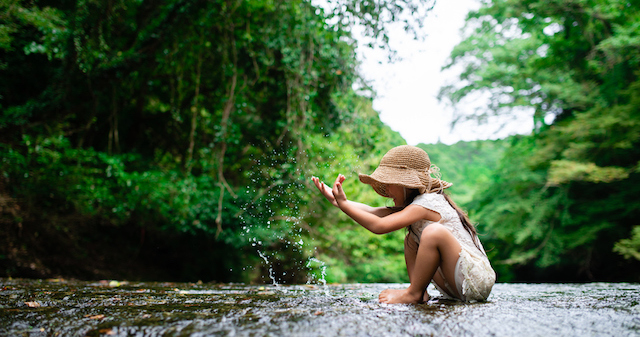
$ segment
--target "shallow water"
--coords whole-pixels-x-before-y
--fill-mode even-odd
[[[424,305],[386,305],[377,303],[378,292],[387,288],[404,288],[403,284],[349,284],[339,285],[251,286],[235,284],[148,283],[104,282],[83,282],[59,280],[0,280],[0,335],[21,336],[80,336],[91,335],[128,336],[426,336],[640,336],[640,284],[617,283],[567,284],[497,284],[486,303],[465,304],[435,298],[439,293],[430,287],[429,292],[434,298]]]

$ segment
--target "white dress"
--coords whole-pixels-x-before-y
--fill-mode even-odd
[[[462,247],[455,270],[455,280],[458,291],[462,296],[462,300],[469,302],[485,301],[489,295],[496,279],[496,275],[477,236],[473,238],[463,226],[455,209],[450,205],[442,194],[434,193],[424,193],[415,198],[412,204],[421,206],[440,214],[441,219],[437,222],[449,230],[457,240]],[[421,220],[411,225],[409,234],[419,245],[422,229],[435,222],[426,220]],[[437,289],[446,296],[446,293],[434,282]]]

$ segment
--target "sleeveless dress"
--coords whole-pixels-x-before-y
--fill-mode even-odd
[[[461,300],[469,302],[485,301],[489,295],[496,279],[496,275],[477,236],[473,238],[463,226],[455,209],[450,205],[442,194],[434,193],[425,193],[416,197],[411,204],[421,206],[440,214],[441,219],[437,222],[449,230],[461,245],[461,250],[455,270],[455,280],[458,291],[462,296]],[[412,224],[408,235],[419,245],[423,229],[434,222],[422,219]],[[448,296],[438,285],[432,282],[444,296]],[[445,286],[450,286],[445,280]],[[439,267],[437,272],[442,273]]]

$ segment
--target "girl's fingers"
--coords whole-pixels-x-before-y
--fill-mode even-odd
[[[316,177],[312,177],[312,179],[314,183],[317,188],[330,202],[334,203],[335,199],[333,195],[333,192],[331,188],[323,182],[319,180],[320,179]]]
[[[333,196],[337,199],[343,200],[346,199],[346,195],[343,190],[342,184],[345,180],[345,176],[341,174],[339,174],[335,182],[332,190]]]
[[[321,192],[323,192],[325,188],[325,184],[319,181],[319,178],[315,177],[312,177],[314,184]]]

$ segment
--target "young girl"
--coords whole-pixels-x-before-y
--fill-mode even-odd
[[[360,174],[359,178],[361,182],[371,185],[379,195],[393,199],[395,207],[374,207],[348,200],[342,187],[345,177],[340,174],[331,188],[315,177],[311,178],[315,185],[327,199],[355,221],[373,233],[382,234],[408,227],[408,233],[405,239],[405,259],[410,285],[407,289],[396,290],[390,289],[385,290],[378,296],[381,303],[420,303],[429,299],[426,289],[429,282],[433,282],[437,289],[447,298],[455,298],[466,302],[485,301],[489,295],[496,277],[474,228],[467,217],[443,191],[453,184],[430,176],[438,173],[438,168],[431,164],[426,152],[417,147],[405,145],[393,148],[384,155],[377,169],[370,175]]]

